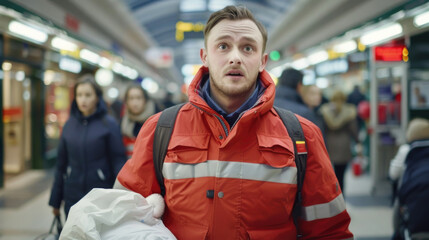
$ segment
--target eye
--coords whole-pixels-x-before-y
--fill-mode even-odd
[[[218,45],[218,49],[223,50],[227,49],[227,45],[223,43]]]
[[[253,47],[251,46],[245,46],[244,49],[245,52],[252,52],[253,51]]]

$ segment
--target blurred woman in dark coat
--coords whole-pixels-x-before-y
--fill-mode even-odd
[[[62,202],[64,201],[64,210],[67,217],[70,207],[77,202],[93,188],[110,188],[113,186],[116,176],[126,160],[125,149],[121,139],[121,134],[119,126],[112,116],[107,114],[107,108],[102,96],[102,91],[91,75],[86,75],[74,86],[74,99],[71,105],[71,110],[70,117],[64,126],[59,144],[55,177],[49,202],[49,205],[53,207],[53,211],[54,215],[59,215]]]

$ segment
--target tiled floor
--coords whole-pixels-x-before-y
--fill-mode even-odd
[[[51,186],[53,175],[52,171],[32,170],[8,180],[4,189],[0,190],[0,240],[33,240],[38,236],[48,231],[54,216],[51,213],[51,209],[48,205],[49,191]],[[354,177],[349,171],[346,173],[345,188],[345,196],[348,210],[352,219],[350,227],[357,240],[389,240],[393,231],[391,222],[392,216],[392,210],[390,206],[389,189],[389,185],[387,183],[385,194],[374,196],[371,195],[370,182],[369,176],[365,175],[358,177]]]
[[[392,209],[390,205],[391,200],[390,197],[391,187],[389,183],[385,182],[383,191],[382,191],[374,196],[371,193],[371,180],[368,175],[357,177],[353,176],[349,170],[345,177],[345,197],[348,211],[352,219],[350,229],[354,234],[356,240],[390,240],[393,233],[392,218]]]

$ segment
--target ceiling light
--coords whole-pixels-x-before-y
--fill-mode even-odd
[[[54,81],[55,77],[55,72],[51,70],[46,70],[44,74],[44,80],[43,80],[45,85],[49,85]]]
[[[193,73],[193,65],[191,64],[184,64],[181,68],[182,75],[185,76],[191,76]]]
[[[101,68],[97,70],[95,74],[95,79],[97,83],[101,86],[108,86],[113,82],[114,78],[113,74],[110,70]]]
[[[43,43],[47,40],[48,36],[47,33],[44,32],[40,30],[25,24],[15,21],[11,21],[9,24],[8,28],[11,32],[21,36],[38,43]]]
[[[192,12],[201,11],[205,11],[207,7],[206,1],[204,0],[183,0],[181,1],[180,2],[180,12]]]
[[[99,55],[87,49],[82,49],[80,52],[80,58],[81,58],[89,62],[94,64],[98,64],[100,57]]]
[[[326,78],[317,78],[316,81],[316,86],[322,89],[324,89],[328,87],[329,85],[329,80]]]
[[[124,76],[127,77],[132,80],[136,79],[138,77],[138,73],[137,70],[134,69],[130,67],[126,66],[125,69]]]
[[[284,69],[285,68],[281,65],[282,66],[278,66],[270,70],[269,73],[270,73],[277,77],[280,77]]]
[[[309,55],[308,58],[309,62],[313,65],[315,65],[321,62],[328,60],[329,56],[327,52],[323,50],[316,52]]]
[[[209,11],[214,12],[222,9],[226,6],[230,5],[234,5],[235,4],[234,1],[230,0],[210,0],[208,5]]]
[[[68,51],[74,52],[77,48],[77,46],[76,44],[72,42],[59,37],[54,37],[51,42],[51,46],[57,49]]]
[[[152,79],[147,77],[148,78],[144,78],[141,84],[142,87],[150,93],[152,94],[156,93],[159,89],[159,85]]]
[[[70,58],[64,57],[62,57],[59,62],[59,68],[65,71],[68,71],[76,74],[81,72],[82,67],[80,62],[76,60]]]
[[[120,74],[125,70],[122,70],[126,67],[120,63],[116,62],[113,65],[112,69],[115,73]]]
[[[12,63],[8,62],[3,62],[2,67],[3,70],[6,71],[10,71],[12,68]]]
[[[101,57],[99,61],[98,65],[103,68],[109,68],[111,64],[111,62],[108,58],[104,57]]]
[[[292,67],[298,70],[301,70],[307,68],[309,66],[309,62],[308,62],[307,58],[300,58],[300,59],[293,61],[291,65],[292,65]]]
[[[355,41],[353,40],[349,40],[338,44],[333,47],[333,50],[338,53],[348,53],[356,50],[357,49],[357,45]]]
[[[384,27],[378,28],[363,35],[360,39],[361,43],[365,45],[373,45],[390,39],[399,36],[402,32],[402,27],[399,23],[394,23],[394,24]]]
[[[15,79],[20,82],[24,80],[25,78],[25,72],[23,71],[17,71],[15,74]]]
[[[107,91],[107,95],[112,99],[116,99],[119,95],[119,90],[117,88],[113,87],[111,88]]]
[[[429,23],[429,11],[427,12],[425,12],[421,14],[415,16],[413,22],[416,27],[421,27]]]

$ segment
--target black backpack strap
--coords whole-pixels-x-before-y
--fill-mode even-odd
[[[155,173],[159,184],[161,189],[161,195],[164,196],[165,194],[165,189],[164,180],[162,172],[163,165],[164,161],[167,151],[169,143],[173,130],[176,118],[179,111],[184,104],[183,103],[168,108],[162,111],[156,126],[154,137],[153,148],[153,158]]]
[[[301,237],[298,224],[298,219],[301,215],[302,197],[302,190],[304,179],[306,167],[307,157],[307,149],[306,145],[305,138],[301,125],[295,114],[288,110],[280,108],[274,106],[274,108],[279,115],[283,122],[293,142],[294,146],[295,157],[295,161],[297,168],[297,193],[295,201],[292,212],[294,222],[297,229],[297,238]]]

